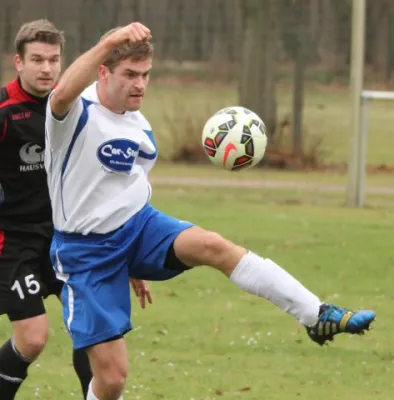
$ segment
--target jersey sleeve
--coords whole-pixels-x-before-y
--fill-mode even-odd
[[[64,117],[60,117],[53,114],[51,107],[50,99],[54,92],[53,90],[48,100],[46,115],[46,138],[49,143],[49,145],[52,150],[56,150],[65,145],[67,146],[73,139],[73,137],[79,134],[78,130],[81,130],[85,124],[87,119],[87,112],[83,97],[78,97],[71,109]],[[82,127],[81,125],[84,120],[86,120]]]
[[[148,176],[149,172],[153,167],[158,154],[157,151],[157,146],[151,126],[147,119],[139,111],[140,124],[141,128],[144,132],[147,138],[141,142],[137,163],[141,166],[146,176]]]

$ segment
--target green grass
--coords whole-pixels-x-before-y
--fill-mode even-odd
[[[285,267],[324,300],[355,308],[366,307],[375,309],[379,315],[373,330],[363,337],[340,336],[328,347],[321,348],[310,342],[297,322],[269,303],[242,292],[217,272],[204,268],[197,269],[169,282],[152,284],[156,303],[144,311],[134,306],[133,322],[136,329],[127,336],[130,364],[130,372],[125,399],[211,400],[216,399],[274,400],[315,399],[392,399],[394,384],[392,377],[394,359],[392,303],[393,299],[391,274],[394,257],[392,242],[394,207],[391,197],[371,196],[371,207],[364,209],[349,209],[343,206],[342,196],[335,194],[322,194],[298,191],[249,190],[182,187],[177,188],[156,186],[154,190],[154,205],[166,212],[216,231],[266,257],[270,257]],[[39,360],[31,367],[30,376],[20,393],[18,400],[36,399],[51,400],[80,399],[79,386],[71,366],[71,344],[61,321],[59,304],[53,300],[47,302],[52,328],[48,347]],[[0,339],[5,340],[10,334],[7,318],[0,318]]]
[[[191,132],[185,127],[182,133],[184,137],[199,135],[205,120],[215,111],[220,108],[238,103],[236,88],[221,86],[196,84],[192,85],[166,85],[153,82],[150,87],[145,101],[143,110],[153,126],[154,130],[159,137],[159,143],[162,151],[168,152],[171,146],[171,127],[168,122],[168,118],[185,120],[185,115],[194,120],[197,132]],[[350,111],[349,93],[347,89],[319,88],[308,87],[305,96],[304,123],[307,144],[311,139],[323,137],[323,148],[326,154],[325,161],[339,163],[347,162],[350,151],[349,147]],[[392,129],[394,118],[391,111],[393,107],[392,102],[376,101],[371,104],[369,111],[369,132],[367,161],[371,164],[393,164],[392,149],[394,145],[394,136]],[[292,88],[278,87],[278,114],[280,118],[291,113],[292,95]]]

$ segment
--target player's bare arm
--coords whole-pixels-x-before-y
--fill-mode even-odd
[[[97,72],[98,67],[102,64],[112,49],[124,43],[130,42],[133,43],[153,39],[149,29],[140,23],[136,22],[115,31],[88,51],[82,55],[66,70],[59,83],[50,100],[51,109],[55,115],[64,116],[70,111],[75,101],[92,80]]]

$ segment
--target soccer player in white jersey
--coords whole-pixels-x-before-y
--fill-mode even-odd
[[[157,158],[157,149],[149,123],[139,111],[147,87],[152,66],[153,49],[149,29],[137,22],[109,32],[91,49],[76,60],[66,71],[50,97],[47,113],[47,141],[45,161],[56,229],[51,250],[51,257],[58,276],[66,283],[63,293],[64,320],[76,348],[87,348],[94,376],[88,396],[89,400],[116,400],[121,398],[128,371],[127,354],[123,335],[131,329],[131,315],[129,277],[147,280],[162,280],[171,278],[190,268],[202,265],[209,265],[218,270],[243,290],[270,301],[300,321],[313,341],[322,344],[340,332],[363,333],[375,318],[374,311],[363,310],[356,312],[323,302],[277,264],[227,240],[218,234],[165,215],[150,205],[151,189],[147,177]],[[99,80],[88,87],[97,71]]]

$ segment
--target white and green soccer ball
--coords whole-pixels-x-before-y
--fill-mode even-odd
[[[235,106],[221,109],[208,119],[203,129],[202,138],[202,142],[204,150],[214,165],[229,170],[237,170],[251,168],[261,161],[264,156],[267,144],[266,128],[261,118],[253,112],[243,107]]]

